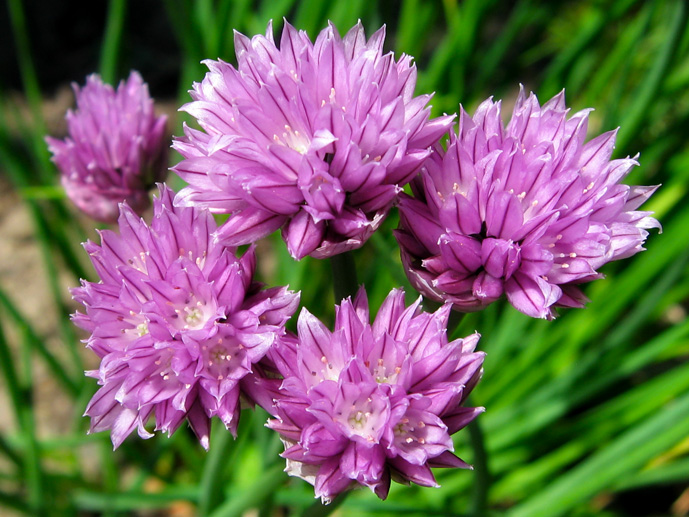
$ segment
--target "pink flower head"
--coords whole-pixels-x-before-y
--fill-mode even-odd
[[[268,354],[285,380],[274,394],[274,406],[265,408],[277,417],[267,424],[283,438],[288,473],[303,478],[314,485],[316,496],[327,502],[340,493],[357,485],[367,486],[381,498],[386,498],[392,478],[403,483],[413,482],[423,486],[437,486],[431,467],[469,467],[453,453],[451,435],[473,420],[484,408],[466,408],[461,405],[480,377],[484,353],[474,351],[479,335],[448,342],[446,329],[450,307],[449,303],[433,314],[419,311],[420,299],[406,309],[402,290],[393,290],[383,303],[374,322],[370,324],[366,293],[362,288],[354,301],[346,298],[336,310],[335,330],[331,332],[306,309],[302,309],[298,322],[298,340],[282,342]]]
[[[414,198],[405,195],[400,202],[401,224],[396,233],[407,275],[414,286],[430,299],[452,302],[458,311],[479,310],[504,295],[515,308],[532,317],[551,318],[555,316],[554,307],[582,307],[587,300],[577,285],[602,277],[597,270],[607,262],[631,256],[641,250],[649,229],[660,225],[648,212],[635,210],[658,188],[618,184],[638,162],[631,158],[611,160],[617,131],[607,132],[585,143],[589,109],[568,117],[563,91],[541,107],[533,93],[527,98],[521,89],[510,123],[504,128],[499,104],[489,99],[480,105],[473,118],[461,110],[459,135],[452,134],[446,151],[440,149],[430,157],[413,185]]]
[[[143,438],[152,436],[144,427],[150,416],[155,418],[155,429],[172,434],[186,418],[206,449],[209,441],[209,419],[217,415],[234,434],[237,428],[240,389],[244,378],[284,332],[284,324],[297,308],[299,295],[280,287],[264,290],[252,280],[255,267],[255,257],[253,247],[238,260],[232,250],[214,243],[210,235],[217,229],[213,216],[206,210],[173,207],[171,189],[161,185],[159,198],[155,198],[153,222],[149,227],[127,205],[121,204],[120,233],[101,231],[101,246],[88,241],[85,247],[101,280],[97,283],[82,281],[82,286],[72,290],[74,298],[85,306],[85,312],[73,315],[74,323],[91,333],[86,344],[102,359],[99,370],[88,372],[102,386],[89,403],[85,414],[91,417],[91,432],[110,430],[115,448],[136,428]]]
[[[429,121],[429,95],[413,96],[417,73],[411,57],[404,55],[396,62],[393,53],[383,54],[384,27],[367,40],[360,22],[341,38],[332,23],[314,41],[285,22],[279,47],[274,43],[271,24],[265,36],[246,37],[235,32],[237,68],[222,61],[205,61],[210,70],[191,92],[193,101],[182,108],[196,118],[203,131],[185,128],[185,137],[175,140],[174,147],[185,157],[173,170],[190,185],[178,194],[177,204],[206,206],[214,212],[234,214],[215,236],[227,245],[247,244],[281,228],[290,254],[297,259],[310,255],[319,259],[360,247],[383,221],[402,187],[412,179],[433,143],[450,127],[453,117],[447,116]]]
[[[162,182],[167,175],[167,162],[169,143],[166,138],[166,116],[156,117],[147,86],[137,72],[132,71],[127,81],[122,81],[115,92],[109,84],[104,84],[96,73],[89,76],[83,89],[73,84],[77,106],[76,112],[69,111],[66,115],[69,135],[64,141],[47,136],[46,140],[53,155],[53,160],[61,172],[62,183],[68,196],[78,208],[94,219],[111,223],[116,221],[119,213],[118,204],[124,201],[139,215],[150,206],[148,190],[157,182]]]

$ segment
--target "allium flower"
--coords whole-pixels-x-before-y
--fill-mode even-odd
[[[367,40],[360,22],[341,39],[332,23],[312,43],[306,34],[285,23],[279,48],[274,43],[270,24],[265,36],[246,37],[235,32],[238,68],[222,61],[205,61],[210,70],[202,82],[195,84],[191,94],[194,101],[181,108],[197,118],[203,132],[186,127],[184,136],[173,145],[185,158],[173,170],[190,185],[179,193],[176,203],[209,207],[214,213],[234,213],[216,237],[230,246],[253,242],[281,227],[290,254],[298,260],[307,255],[322,258],[360,247],[380,225],[403,186],[412,179],[433,143],[450,127],[453,117],[447,116],[429,121],[429,95],[413,96],[417,71],[406,54],[396,62],[392,53],[383,55],[384,27]]]
[[[298,322],[298,342],[283,342],[268,353],[285,379],[275,394],[274,406],[266,408],[277,416],[267,425],[280,434],[285,444],[288,473],[302,478],[315,485],[315,495],[327,502],[341,492],[358,485],[367,486],[381,498],[386,498],[391,479],[406,483],[413,482],[423,486],[438,486],[429,467],[470,467],[453,454],[451,435],[471,422],[484,409],[461,407],[463,402],[480,377],[484,353],[474,351],[479,335],[448,342],[446,329],[450,303],[433,314],[418,311],[420,299],[405,309],[403,292],[395,289],[389,294],[371,326],[366,295],[362,288],[353,303],[347,298],[336,310],[335,331],[331,332],[306,309],[302,309]]]
[[[166,116],[156,117],[147,86],[137,72],[132,71],[127,81],[122,81],[115,92],[109,84],[104,84],[96,73],[89,76],[83,90],[73,84],[77,106],[76,112],[69,111],[66,115],[69,135],[64,141],[47,136],[46,140],[53,155],[53,159],[62,174],[61,179],[67,194],[77,207],[94,219],[105,222],[115,222],[119,216],[118,203],[125,201],[139,215],[150,206],[148,190],[157,182],[162,182],[167,174],[167,158],[170,145],[166,138]]]
[[[120,234],[103,230],[100,246],[88,241],[85,246],[101,279],[100,283],[82,282],[82,286],[72,290],[74,298],[85,306],[85,314],[77,313],[72,318],[77,325],[91,333],[86,343],[102,360],[99,370],[87,373],[102,385],[87,407],[85,414],[91,417],[91,432],[109,430],[116,448],[136,427],[143,438],[153,436],[144,428],[148,417],[154,416],[157,429],[172,434],[186,418],[206,449],[209,441],[209,418],[217,415],[234,434],[237,428],[240,389],[244,378],[284,332],[284,324],[297,308],[299,295],[280,287],[263,290],[252,279],[255,267],[254,251],[250,248],[240,260],[228,249],[214,243],[210,236],[217,226],[209,211],[172,207],[172,190],[161,185],[159,198],[154,198],[154,218],[149,228],[127,205],[121,205]]]
[[[555,316],[553,307],[582,307],[587,300],[577,285],[603,276],[596,270],[607,262],[631,256],[641,250],[649,228],[660,226],[647,212],[635,210],[658,188],[618,184],[637,163],[633,158],[610,160],[617,131],[607,132],[585,143],[589,109],[567,117],[563,91],[541,107],[533,93],[527,99],[522,88],[507,128],[501,122],[500,103],[490,99],[481,104],[472,118],[462,109],[458,136],[451,133],[447,151],[440,150],[428,159],[420,175],[413,183],[414,199],[405,195],[400,202],[401,225],[396,233],[406,271],[413,286],[433,300],[451,302],[460,311],[478,310],[504,295],[515,308],[532,317],[551,318]]]

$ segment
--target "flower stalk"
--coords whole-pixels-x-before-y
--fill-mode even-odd
[[[467,425],[467,429],[470,443],[473,453],[473,458],[474,480],[470,515],[477,517],[482,517],[487,515],[488,505],[488,495],[491,482],[491,478],[488,461],[488,456],[485,444],[484,435],[480,424],[476,418]]]
[[[339,303],[344,299],[348,297],[354,297],[358,289],[358,283],[356,271],[356,266],[351,251],[330,257],[333,280],[333,287],[335,303]]]
[[[199,503],[199,515],[205,516],[209,515],[222,501],[223,492],[222,488],[224,484],[223,470],[227,465],[227,459],[235,444],[230,433],[220,423],[216,421],[213,426],[212,440],[210,448],[203,471],[201,482],[201,493]]]

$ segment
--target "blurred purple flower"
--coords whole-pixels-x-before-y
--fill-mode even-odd
[[[78,208],[94,219],[104,222],[114,223],[118,216],[118,203],[125,201],[139,215],[150,206],[148,190],[157,182],[162,182],[167,175],[167,160],[170,143],[166,138],[166,116],[156,117],[147,86],[137,72],[132,71],[127,81],[122,81],[115,92],[109,84],[104,84],[96,73],[89,76],[83,89],[73,84],[77,106],[76,112],[69,111],[66,116],[69,136],[63,140],[46,137],[54,161],[61,172],[62,183],[68,196]]]
[[[115,448],[137,427],[140,437],[151,437],[144,426],[151,415],[155,417],[156,429],[172,434],[186,418],[204,447],[208,448],[210,418],[217,415],[234,434],[238,425],[240,388],[244,394],[243,379],[284,332],[284,325],[297,308],[299,295],[280,287],[264,290],[252,280],[256,259],[252,247],[238,260],[232,250],[214,243],[210,237],[216,226],[212,215],[206,210],[172,207],[172,190],[160,186],[160,199],[154,197],[154,218],[149,228],[127,205],[122,205],[119,221],[120,233],[101,231],[101,246],[88,241],[85,247],[101,280],[97,283],[82,281],[82,286],[72,290],[73,297],[85,306],[85,313],[76,313],[72,318],[77,325],[91,333],[86,343],[102,360],[99,370],[88,372],[102,386],[89,403],[85,414],[91,417],[91,432],[110,430]]]
[[[290,254],[298,260],[308,255],[321,259],[360,247],[381,224],[402,187],[412,179],[432,145],[449,128],[454,116],[445,116],[429,121],[431,95],[413,96],[417,73],[411,57],[404,55],[396,62],[392,53],[383,55],[384,27],[367,40],[360,22],[341,39],[332,23],[312,43],[306,34],[285,23],[279,47],[274,44],[271,24],[265,36],[248,37],[234,33],[238,68],[222,61],[205,61],[210,70],[191,93],[193,101],[182,108],[196,118],[203,131],[185,127],[185,137],[176,140],[173,147],[185,157],[173,170],[190,185],[178,194],[177,204],[206,206],[214,212],[234,214],[218,233],[217,238],[230,246],[253,242],[280,228]]]
[[[273,393],[273,405],[265,408],[277,418],[269,421],[268,426],[280,434],[285,445],[288,473],[302,478],[314,485],[316,496],[327,502],[340,493],[358,485],[367,486],[385,500],[392,479],[404,483],[413,482],[423,486],[438,486],[429,467],[469,467],[453,453],[451,435],[471,422],[484,409],[461,407],[463,402],[480,378],[484,353],[474,351],[479,335],[448,342],[446,329],[450,307],[449,303],[433,314],[419,311],[420,299],[406,309],[403,291],[393,290],[383,303],[374,322],[370,324],[366,293],[362,288],[353,302],[346,298],[336,310],[335,331],[331,332],[312,314],[303,308],[298,321],[298,340],[283,340],[267,354],[285,379]]]
[[[617,131],[607,132],[585,143],[589,109],[568,117],[563,91],[541,107],[533,93],[527,98],[521,89],[510,123],[503,128],[499,103],[490,99],[481,104],[472,118],[462,109],[458,136],[452,133],[446,152],[439,148],[427,161],[421,173],[411,185],[415,198],[404,195],[399,203],[401,222],[396,235],[401,248],[402,260],[411,283],[426,296],[437,301],[452,302],[459,311],[479,310],[505,294],[512,306],[529,316],[547,318],[555,317],[554,307],[582,307],[587,300],[577,285],[602,277],[596,270],[607,262],[631,256],[641,250],[649,228],[660,228],[659,223],[646,212],[636,210],[658,187],[619,185],[637,161],[631,158],[611,160]]]

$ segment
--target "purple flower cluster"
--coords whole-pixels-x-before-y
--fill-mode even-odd
[[[94,219],[104,222],[115,222],[119,216],[118,204],[124,201],[139,215],[150,206],[149,189],[166,178],[169,143],[166,137],[166,116],[156,117],[152,100],[149,95],[147,86],[137,72],[132,72],[126,82],[122,81],[116,91],[109,85],[103,83],[98,75],[91,75],[82,89],[73,84],[77,106],[76,112],[68,111],[67,118],[69,136],[63,140],[46,137],[55,162],[61,172],[62,183],[68,196],[78,208]]]
[[[452,436],[484,410],[463,405],[481,376],[484,353],[475,351],[479,335],[448,341],[448,320],[451,309],[476,311],[504,296],[520,311],[533,317],[552,318],[556,307],[583,307],[586,299],[578,285],[600,277],[601,265],[640,252],[649,228],[660,227],[648,212],[636,210],[657,188],[619,184],[637,162],[633,158],[611,160],[616,134],[613,130],[586,142],[588,110],[569,115],[562,92],[542,106],[521,90],[508,125],[502,123],[500,102],[485,101],[471,118],[462,108],[457,134],[449,130],[455,115],[430,119],[429,95],[414,96],[416,70],[409,57],[383,53],[384,27],[367,40],[360,22],[341,38],[332,24],[313,41],[287,23],[277,46],[270,25],[265,36],[234,35],[238,65],[206,60],[209,71],[191,93],[193,101],[182,108],[196,118],[201,129],[188,128],[173,144],[184,158],[173,170],[189,185],[176,194],[161,185],[150,226],[137,216],[149,205],[148,187],[166,177],[165,117],[156,118],[146,86],[135,72],[115,91],[92,75],[82,90],[75,86],[78,110],[67,115],[70,135],[65,141],[47,138],[69,197],[83,210],[100,221],[119,221],[119,232],[101,231],[101,243],[84,245],[101,281],[85,282],[71,293],[86,309],[72,320],[90,334],[85,343],[101,360],[99,369],[88,373],[101,385],[86,410],[93,431],[110,430],[115,448],[134,430],[148,439],[148,421],[170,435],[186,420],[207,449],[211,417],[217,416],[234,435],[238,425],[241,397],[265,408],[272,416],[267,425],[283,438],[288,473],[308,480],[325,503],[352,487],[365,486],[385,500],[392,480],[437,487],[431,467],[469,467],[453,453]],[[235,246],[250,244],[280,228],[291,257],[327,258],[361,246],[377,230],[395,202],[400,206],[400,226],[396,233],[404,266],[412,284],[425,296],[445,304],[433,314],[420,311],[420,299],[407,308],[401,289],[388,294],[372,324],[365,290],[337,305],[333,332],[304,307],[294,336],[284,328],[298,307],[299,295],[283,287],[266,288],[253,280],[256,259],[253,245],[238,259]],[[219,229],[212,214],[231,214]],[[412,197],[401,188],[411,182]],[[439,141],[449,131],[447,146]]]
[[[176,203],[208,207],[212,212],[234,214],[216,236],[228,246],[251,243],[281,227],[290,254],[298,260],[307,255],[323,259],[361,246],[380,225],[404,185],[414,177],[432,145],[446,131],[454,118],[446,116],[430,121],[429,95],[413,96],[417,72],[408,55],[396,61],[392,53],[383,54],[384,27],[367,40],[360,22],[341,39],[333,24],[321,32],[314,44],[304,33],[285,23],[279,47],[274,42],[270,25],[265,36],[248,37],[235,33],[237,68],[222,61],[205,61],[210,70],[203,81],[194,85],[193,101],[182,108],[196,118],[203,131],[185,127],[185,137],[176,140],[174,147],[186,158],[172,169],[190,185],[178,194]]]
[[[210,237],[217,227],[212,216],[207,210],[173,207],[171,189],[160,187],[160,198],[155,198],[153,221],[149,227],[126,205],[121,205],[120,235],[108,230],[101,232],[101,246],[88,242],[85,247],[101,280],[98,284],[82,281],[82,286],[72,290],[74,298],[85,306],[85,313],[76,313],[73,318],[76,324],[91,333],[86,345],[102,359],[99,370],[88,373],[102,385],[87,407],[86,413],[91,419],[91,431],[111,430],[112,440],[116,447],[136,428],[142,438],[153,436],[145,428],[146,421],[153,415],[157,429],[172,434],[186,419],[204,446],[208,448],[210,418],[217,415],[232,432],[236,432],[243,379],[284,333],[284,325],[297,308],[299,296],[281,286],[263,290],[253,280],[255,257],[253,247],[238,260],[232,250],[215,244]]]
[[[413,183],[414,198],[403,194],[399,204],[401,223],[396,235],[401,248],[402,260],[411,283],[426,296],[437,301],[451,301],[458,310],[471,311],[481,309],[504,295],[515,308],[531,317],[554,318],[553,307],[583,307],[586,300],[578,285],[603,276],[597,270],[607,262],[631,256],[641,250],[649,228],[660,227],[648,212],[635,211],[657,188],[619,184],[637,162],[631,158],[611,160],[616,131],[605,133],[585,143],[589,109],[568,117],[562,92],[541,107],[533,94],[527,97],[522,89],[517,100],[511,120],[505,128],[502,123],[500,102],[486,101],[479,106],[473,118],[462,109],[458,135],[452,134],[446,151],[440,148],[424,163],[423,170]]]
[[[268,424],[281,435],[286,447],[287,472],[313,483],[317,497],[326,502],[355,485],[367,486],[381,498],[386,498],[391,479],[427,486],[437,486],[430,467],[469,467],[453,453],[451,435],[471,422],[484,409],[461,407],[480,376],[484,353],[474,352],[479,336],[475,334],[463,340],[448,341],[446,333],[450,303],[432,314],[419,311],[420,299],[406,309],[403,291],[393,290],[383,303],[373,323],[369,323],[368,300],[362,288],[354,301],[346,299],[336,309],[335,331],[331,332],[311,313],[303,308],[298,321],[298,338],[268,352],[284,379],[276,393],[273,411],[277,417]]]

